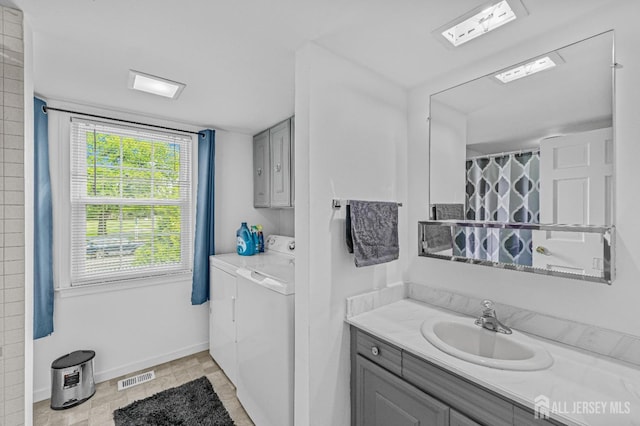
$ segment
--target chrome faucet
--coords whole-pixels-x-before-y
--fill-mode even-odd
[[[475,324],[485,329],[496,332],[507,334],[511,334],[512,330],[508,327],[500,322],[497,318],[494,307],[494,302],[490,300],[484,300],[481,304],[482,308],[482,314],[477,320],[476,318]]]

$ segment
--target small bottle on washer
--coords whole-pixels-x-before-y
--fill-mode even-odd
[[[252,225],[251,228],[251,232],[255,250],[255,253],[259,253],[259,246],[258,229],[256,225]]]
[[[257,228],[258,242],[258,252],[262,253],[265,251],[264,238],[262,229],[263,229],[262,225],[257,225],[256,228]]]

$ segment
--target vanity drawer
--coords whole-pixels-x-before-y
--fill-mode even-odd
[[[534,412],[529,410],[514,406],[514,425],[523,426],[564,426],[564,424],[551,419],[536,419],[534,416]]]
[[[436,396],[439,400],[481,423],[493,426],[513,426],[513,405],[509,402],[486,390],[427,362],[404,352],[402,374],[405,380],[427,393]]]
[[[352,333],[355,333],[355,344],[357,353],[397,375],[401,375],[402,369],[402,351],[398,348],[392,346],[385,342],[352,327]]]
[[[461,414],[451,408],[450,413],[450,421],[449,426],[483,426],[478,423]]]

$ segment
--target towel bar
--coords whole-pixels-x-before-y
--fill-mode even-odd
[[[332,202],[332,208],[336,209],[340,209],[342,207],[342,203],[344,200],[345,205],[349,205],[351,201],[347,200],[333,199]],[[399,207],[403,206],[403,203],[399,202],[397,203]]]

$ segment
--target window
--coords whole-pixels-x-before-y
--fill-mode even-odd
[[[73,286],[94,283],[190,272],[192,261],[192,246],[191,137],[77,119],[73,118],[71,126],[71,282]]]

